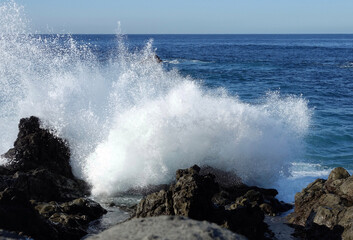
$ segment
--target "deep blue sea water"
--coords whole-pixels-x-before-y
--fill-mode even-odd
[[[255,103],[270,91],[277,91],[285,95],[289,94],[300,95],[308,101],[313,113],[310,129],[306,138],[306,152],[302,160],[308,163],[319,164],[322,169],[330,169],[339,165],[351,170],[353,169],[353,35],[126,35],[125,37],[130,49],[142,49],[149,39],[153,39],[153,47],[164,62],[163,66],[167,69],[177,68],[182,75],[201,80],[203,84],[209,88],[224,88],[232,94],[238,96],[244,102]],[[80,43],[90,43],[93,49],[104,62],[116,47],[116,37],[112,35],[76,35],[72,37]]]

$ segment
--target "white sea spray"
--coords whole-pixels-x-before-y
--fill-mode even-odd
[[[117,48],[107,63],[102,64],[86,45],[77,43],[71,36],[39,36],[30,34],[21,7],[11,0],[0,5],[0,113],[0,153],[6,152],[12,145],[17,133],[17,125],[20,118],[34,115],[41,118],[44,126],[52,128],[57,135],[68,140],[72,154],[71,162],[75,175],[92,183],[94,195],[105,194],[110,195],[132,188],[168,182],[172,180],[177,169],[189,167],[194,164],[213,166],[224,170],[236,172],[247,183],[270,187],[281,176],[286,174],[291,163],[301,153],[302,141],[310,124],[311,113],[306,100],[299,96],[282,96],[277,92],[268,93],[258,104],[245,103],[235,96],[230,95],[225,89],[209,90],[198,81],[183,76],[176,70],[167,71],[163,66],[154,60],[155,51],[151,40],[141,51],[129,52],[122,37],[117,37]]]

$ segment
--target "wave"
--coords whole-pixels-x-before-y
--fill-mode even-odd
[[[189,167],[194,164],[207,165],[237,173],[246,183],[270,186],[282,175],[288,174],[290,163],[300,155],[303,140],[310,124],[311,112],[305,99],[300,96],[282,96],[277,92],[268,93],[258,104],[249,104],[230,94],[224,89],[209,89],[200,82],[180,74],[175,70],[168,70],[154,60],[155,53],[150,40],[143,49],[130,52],[126,48],[124,37],[117,36],[117,47],[106,63],[101,63],[86,44],[78,43],[69,35],[45,36],[30,35],[21,7],[12,1],[0,5],[0,51],[3,56],[0,61],[0,151],[4,152],[11,147],[17,133],[17,123],[20,118],[35,115],[43,120],[43,126],[52,128],[55,134],[68,140],[72,152],[71,163],[75,175],[86,180],[93,185],[93,195],[105,194],[110,195],[132,188],[168,182],[172,180],[177,169]]]

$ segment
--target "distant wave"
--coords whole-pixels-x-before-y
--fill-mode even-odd
[[[178,59],[168,60],[169,59],[163,61],[163,62],[171,64],[186,64],[184,63],[188,64],[192,63],[199,64],[208,64],[213,62],[199,60],[193,59]]]
[[[353,62],[350,62],[346,63],[340,66],[340,68],[353,68]]]

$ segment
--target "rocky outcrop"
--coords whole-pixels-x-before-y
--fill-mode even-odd
[[[175,240],[179,239],[192,240],[196,240],[200,239],[207,240],[245,240],[246,238],[240,235],[233,233],[214,224],[203,221],[203,222],[190,219],[184,217],[172,216],[160,216],[158,217],[153,217],[141,219],[134,219],[118,225],[99,234],[88,238],[87,240],[99,240],[97,239],[105,240],[124,239],[129,240],[152,239],[164,239]]]
[[[339,167],[332,170],[327,180],[319,179],[310,184],[295,196],[295,210],[288,218],[289,223],[299,226],[298,228],[297,234],[311,239],[338,239],[349,240],[353,239],[353,177],[343,168]]]
[[[3,155],[3,156],[11,161],[7,168],[12,171],[24,171],[39,168],[46,169],[53,173],[72,179],[74,178],[70,164],[70,151],[67,143],[63,140],[54,136],[49,130],[40,128],[40,123],[37,117],[31,116],[33,117],[20,119],[19,127],[19,132],[13,148]]]
[[[138,204],[136,212],[136,217],[147,217],[163,215],[176,215],[183,216],[198,220],[206,220],[217,224],[236,232],[244,235],[251,239],[264,239],[269,235],[267,225],[263,222],[264,218],[264,212],[273,213],[283,210],[287,210],[286,205],[275,199],[276,190],[267,189],[263,189],[255,187],[249,187],[242,183],[238,177],[228,178],[235,180],[232,185],[225,185],[217,183],[215,179],[219,179],[224,174],[217,170],[202,170],[196,165],[188,169],[184,169],[176,171],[176,182],[167,189],[148,195]],[[220,173],[220,177],[209,172]]]
[[[86,231],[89,222],[101,217],[106,211],[97,203],[83,197],[89,194],[89,187],[85,182],[74,177],[71,170],[70,162],[70,152],[67,143],[54,135],[48,130],[40,128],[39,118],[33,117],[22,119],[19,124],[19,132],[13,148],[2,156],[10,161],[4,166],[0,166],[0,228],[8,230],[22,232],[36,239],[79,239],[88,233]]]

